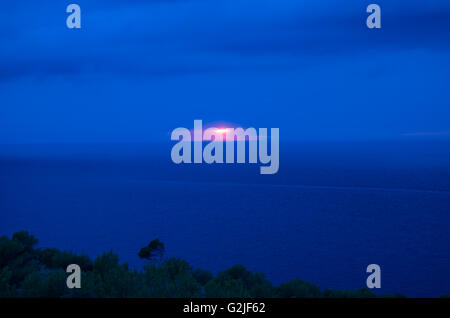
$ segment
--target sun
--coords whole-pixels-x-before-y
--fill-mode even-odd
[[[218,133],[227,133],[228,132],[228,128],[219,128],[215,130],[217,134]]]

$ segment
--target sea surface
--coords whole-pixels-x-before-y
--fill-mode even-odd
[[[170,159],[170,144],[50,145],[0,145],[0,235],[9,235],[20,230],[27,230],[39,238],[39,247],[55,247],[96,256],[111,249],[132,266],[139,267],[144,263],[137,256],[139,249],[158,236],[165,244],[167,256],[183,257],[194,266],[217,272],[235,264],[242,264],[254,271],[263,272],[275,284],[297,278],[317,284],[322,288],[353,289],[365,287],[367,264],[380,264],[382,273],[380,293],[402,293],[408,296],[432,297],[450,293],[450,141],[403,141],[377,142],[281,143],[280,169],[277,175],[259,175],[259,164],[174,165]]]

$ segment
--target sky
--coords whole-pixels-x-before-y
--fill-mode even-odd
[[[110,0],[90,1],[72,0],[72,2],[56,1],[17,1],[3,2],[0,7],[0,144],[152,142],[169,140],[171,131],[178,127],[192,128],[194,119],[201,119],[205,122],[227,122],[237,126],[261,128],[280,128],[280,139],[292,141],[400,139],[450,137],[450,2],[445,0],[423,1],[369,1],[233,0]],[[82,14],[82,29],[66,28],[66,6],[71,3],[80,4]],[[367,29],[365,22],[367,17],[366,6],[372,2],[380,4],[382,29]]]

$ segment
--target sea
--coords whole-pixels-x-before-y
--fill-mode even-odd
[[[217,273],[236,264],[242,264],[252,271],[261,272],[276,285],[294,279],[301,279],[329,289],[357,289],[366,287],[366,269],[369,264],[378,264],[381,268],[381,288],[375,291],[380,294],[400,293],[413,297],[435,297],[450,293],[450,140],[398,140],[394,141],[316,142],[288,142],[280,144],[280,169],[276,175],[260,175],[260,164],[174,164],[170,157],[171,143],[0,145],[0,235],[11,235],[18,230],[27,230],[39,239],[39,247],[54,247],[95,256],[111,250],[132,267],[139,268],[145,263],[137,255],[141,247],[157,237],[166,244],[166,257],[179,257],[187,260],[191,265]]]

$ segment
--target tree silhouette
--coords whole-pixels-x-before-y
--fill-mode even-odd
[[[144,247],[139,251],[138,256],[143,259],[152,260],[156,258],[160,258],[161,259],[164,254],[165,250],[164,243],[159,240],[157,237],[156,239],[152,240],[148,245]]]

